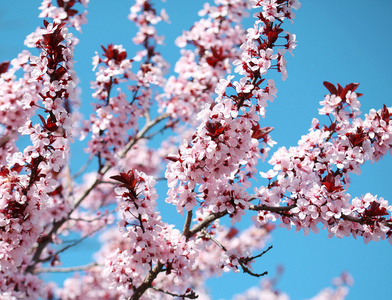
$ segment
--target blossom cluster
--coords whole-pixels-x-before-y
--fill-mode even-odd
[[[30,65],[28,64],[30,52],[25,50],[9,63],[9,61],[1,63],[0,68],[0,137],[0,160],[1,164],[6,164],[6,158],[8,154],[11,154],[17,151],[17,147],[15,141],[17,141],[19,137],[19,133],[16,129],[22,126],[25,122],[25,120],[30,118],[35,112],[35,107],[27,107],[21,102],[26,94],[33,99],[30,99],[34,102],[38,101],[38,94],[40,87],[40,83],[35,81],[30,80],[29,73]],[[15,74],[19,69],[22,69],[25,75],[21,78],[17,78]]]
[[[126,142],[127,132],[134,127],[141,114],[136,104],[129,103],[125,93],[122,92],[121,88],[117,88],[117,96],[110,96],[111,90],[122,81],[126,81],[135,77],[131,70],[132,63],[130,59],[126,59],[127,53],[121,46],[115,45],[109,45],[107,48],[103,47],[104,55],[104,60],[97,55],[94,62],[96,68],[99,62],[104,65],[98,67],[98,71],[96,74],[96,82],[93,82],[92,86],[95,90],[93,97],[98,99],[102,102],[95,105],[95,114],[91,114],[90,120],[84,122],[84,133],[81,137],[83,140],[91,131],[91,138],[89,139],[87,151],[93,155],[99,155],[100,159],[109,161],[113,166],[116,161],[113,155],[125,146]]]
[[[262,280],[260,283],[260,287],[253,287],[248,290],[242,295],[235,295],[234,300],[289,300],[290,298],[288,295],[281,291],[277,290],[274,286],[276,283],[276,278],[268,280]],[[326,288],[322,290],[315,296],[309,300],[328,300],[332,299],[337,300],[343,300],[347,296],[349,288],[353,283],[353,281],[350,275],[346,273],[342,273],[340,277],[334,278],[333,282],[333,287]]]
[[[44,227],[46,221],[50,224],[56,217],[56,213],[64,199],[57,194],[61,180],[59,176],[67,162],[72,129],[72,120],[65,107],[68,99],[74,97],[77,79],[73,67],[73,49],[75,44],[72,35],[68,31],[64,23],[49,23],[44,20],[44,27],[38,30],[27,38],[26,43],[41,50],[39,56],[28,55],[28,62],[23,57],[19,57],[29,82],[36,82],[35,86],[39,86],[39,91],[35,93],[34,85],[30,86],[20,101],[21,111],[25,116],[29,114],[31,108],[42,110],[46,115],[39,114],[40,123],[35,124],[29,119],[24,119],[24,123],[19,125],[18,131],[22,135],[29,135],[32,144],[24,148],[23,152],[14,151],[6,156],[7,164],[2,166],[0,174],[1,198],[1,251],[2,255],[0,273],[2,285],[2,291],[13,291],[10,296],[29,299],[44,297],[43,290],[40,289],[41,280],[29,272],[41,257],[36,257],[36,262],[32,259],[38,238],[44,239],[51,227]]]
[[[106,268],[105,272],[109,281],[116,290],[124,297],[129,297],[142,292],[138,290],[142,287],[143,279],[150,270],[164,265],[166,269],[166,274],[174,274],[174,282],[180,282],[185,278],[189,277],[191,267],[194,262],[193,242],[186,240],[185,236],[168,224],[163,222],[159,213],[155,210],[157,195],[154,186],[155,180],[145,174],[131,170],[126,173],[110,177],[122,183],[116,190],[119,200],[118,210],[121,216],[121,220],[118,225],[124,239],[129,241],[124,249],[118,248],[106,257]]]
[[[50,18],[57,22],[63,22],[68,24],[73,27],[81,33],[81,25],[86,24],[87,22],[87,11],[82,12],[84,13],[79,13],[77,9],[76,10],[74,4],[78,3],[82,4],[86,8],[90,0],[61,0],[57,1],[57,6],[53,4],[51,0],[43,0],[39,8],[41,12],[39,16],[41,18]]]
[[[174,70],[179,76],[171,76],[164,88],[165,92],[160,103],[162,109],[171,114],[171,117],[195,125],[194,115],[204,108],[205,104],[210,104],[214,102],[213,95],[216,86],[220,78],[223,78],[232,68],[232,62],[240,56],[238,46],[244,43],[246,32],[241,24],[242,19],[248,15],[248,10],[250,6],[248,1],[231,0],[229,1],[215,1],[215,6],[206,3],[203,9],[199,12],[199,16],[204,17],[199,21],[195,22],[189,31],[185,31],[176,41],[177,46],[181,48],[181,58],[177,61]],[[188,44],[191,49],[184,49]]]
[[[138,30],[133,43],[144,46],[133,59],[127,58],[127,51],[120,45],[109,45],[103,48],[103,57],[99,57],[98,52],[93,59],[94,71],[97,67],[96,81],[92,82],[92,87],[95,91],[92,96],[100,101],[95,107],[95,114],[91,114],[90,120],[84,122],[84,132],[81,138],[83,139],[91,133],[86,151],[98,157],[101,168],[107,162],[115,166],[123,154],[124,146],[137,140],[137,135],[141,118],[148,114],[153,95],[151,86],[161,86],[165,81],[163,77],[167,68],[167,64],[155,48],[161,41],[156,32],[154,25],[161,21],[166,19],[164,11],[158,17],[154,8],[146,1],[142,0],[135,3],[130,10],[129,19],[136,23]],[[119,84],[131,83],[126,88],[133,93],[130,100]],[[131,71],[133,64],[139,64],[139,71],[135,73]],[[110,95],[116,88],[117,96]]]
[[[362,120],[359,116],[360,103],[355,92],[358,84],[350,84],[344,88],[324,82],[332,95],[327,95],[321,103],[320,113],[330,116],[331,124],[322,127],[317,119],[314,119],[308,134],[303,136],[296,147],[282,148],[275,152],[269,162],[274,167],[269,172],[269,185],[260,187],[256,195],[259,201],[258,215],[254,220],[259,224],[281,219],[283,225],[289,228],[294,225],[298,230],[304,229],[306,235],[311,230],[316,233],[320,230],[317,225],[322,224],[328,231],[330,236],[363,236],[365,243],[371,240],[388,239],[392,244],[392,222],[390,214],[392,210],[392,206],[385,200],[369,194],[353,199],[346,191],[350,181],[350,173],[360,174],[360,167],[367,161],[376,161],[390,151],[392,146],[392,108],[385,107],[378,111],[373,110]],[[273,207],[275,212],[262,209],[263,205]],[[275,181],[270,180],[277,176]]]
[[[280,20],[276,25],[262,14],[255,14],[256,20],[255,25],[261,29],[257,34],[247,34],[247,40],[241,45],[242,55],[234,62],[236,66],[235,72],[242,76],[241,80],[232,82],[233,76],[229,76],[227,80],[221,81],[217,88],[218,97],[214,104],[206,104],[204,109],[198,115],[201,124],[192,138],[191,143],[185,142],[180,146],[178,155],[169,157],[171,161],[167,166],[166,175],[170,189],[166,201],[175,204],[179,212],[190,211],[200,202],[203,207],[213,206],[212,211],[217,212],[227,211],[232,218],[232,222],[239,221],[245,210],[249,208],[250,202],[246,189],[249,185],[248,179],[254,176],[258,159],[261,158],[260,152],[266,155],[268,151],[267,144],[273,145],[273,141],[267,136],[271,129],[260,128],[259,121],[263,113],[267,99],[272,100],[276,91],[274,83],[271,79],[263,90],[260,86],[264,80],[261,76],[265,75],[266,71],[272,67],[270,60],[277,59],[277,65],[282,64],[284,49],[278,49],[278,54],[274,56],[273,52],[277,41],[283,31],[280,27],[285,17],[291,18],[290,12],[292,8],[297,8],[298,4],[294,1],[294,5],[276,5],[275,16],[272,20]],[[259,62],[266,66],[265,71],[261,72],[259,67],[253,68]],[[230,93],[230,88],[235,89],[234,95]],[[296,44],[292,43],[288,48],[294,48]],[[262,140],[262,152],[258,140]],[[277,69],[284,74],[283,68]]]
[[[269,159],[270,169],[259,172],[259,162],[266,159],[274,143],[270,134],[273,128],[262,124],[266,109],[277,93],[274,80],[266,78],[272,69],[278,71],[284,80],[287,76],[285,56],[296,48],[296,36],[284,30],[285,21],[295,19],[294,11],[300,7],[298,0],[215,0],[215,4],[205,4],[198,16],[202,18],[176,40],[181,54],[174,68],[176,75],[165,78],[169,68],[159,51],[164,39],[158,35],[157,24],[169,19],[164,9],[158,12],[152,0],[136,0],[127,18],[138,27],[133,42],[137,48],[133,56],[120,45],[109,44],[93,57],[94,80],[91,84],[96,101],[93,112],[80,129],[75,127],[79,117],[76,113],[78,79],[74,70],[73,53],[79,40],[69,32],[70,26],[80,31],[88,12],[80,13],[75,7],[80,4],[87,7],[89,0],[58,0],[56,5],[49,0],[42,0],[40,17],[53,19],[27,37],[25,45],[39,50],[37,57],[25,50],[13,61],[0,64],[0,299],[156,299],[189,298],[210,299],[206,286],[206,279],[232,271],[259,277],[266,273],[255,268],[253,264],[273,247],[265,247],[276,220],[281,227],[317,232],[322,227],[328,231],[329,237],[362,236],[365,242],[389,239],[392,244],[392,207],[387,200],[369,193],[353,199],[347,192],[351,173],[360,174],[364,162],[377,162],[392,149],[392,108],[373,109],[362,119],[356,83],[344,86],[323,83],[329,92],[321,102],[320,115],[328,117],[329,123],[321,126],[319,119],[313,119],[311,128],[295,147],[278,149]],[[61,253],[103,229],[107,229],[101,235],[102,247],[95,255],[93,264],[61,269]],[[96,170],[87,174],[83,168],[74,175],[69,168],[70,143],[79,132],[87,142],[91,161],[97,162]],[[275,289],[274,280],[268,280],[234,299],[289,299],[286,294]],[[180,231],[158,211],[166,203],[159,203],[158,181],[167,187],[166,202],[175,206],[177,212],[186,219]],[[344,299],[352,279],[345,273],[331,289],[325,289],[313,299]],[[83,272],[65,280],[62,288],[50,283],[45,285],[38,274],[55,271]],[[250,9],[254,9],[254,24],[247,30],[240,25]],[[161,133],[166,133],[160,149],[153,149],[154,139]],[[238,223],[251,214],[253,223],[245,230]],[[251,189],[261,175],[269,184]],[[28,144],[19,152],[17,139],[30,139]],[[75,242],[67,242],[64,237],[71,233],[77,237]],[[167,163],[164,178],[160,178],[163,162]],[[225,227],[224,216],[231,222],[231,227]],[[167,138],[171,132],[180,137]]]

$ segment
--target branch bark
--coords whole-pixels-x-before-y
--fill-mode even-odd
[[[293,205],[283,207],[279,206],[275,206],[259,205],[251,205],[249,208],[249,210],[260,211],[268,211],[278,213],[287,212],[296,207],[296,205],[295,204],[291,204]]]
[[[134,293],[130,299],[131,300],[138,300],[144,293],[147,289],[151,287],[153,281],[162,270],[163,270],[164,264],[160,262],[158,262],[150,271],[140,286],[134,290]]]
[[[59,268],[41,268],[34,270],[33,274],[46,273],[63,273],[72,272],[83,271],[99,265],[95,262],[92,263],[88,264],[87,265],[71,267]]]

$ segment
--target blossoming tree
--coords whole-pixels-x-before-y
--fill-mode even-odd
[[[11,61],[0,63],[0,229],[0,291],[3,299],[133,299],[210,298],[204,284],[207,279],[229,271],[246,273],[250,276],[260,277],[265,274],[251,267],[272,247],[263,248],[275,222],[284,227],[317,233],[321,228],[336,237],[363,237],[365,243],[387,239],[392,244],[391,206],[382,198],[369,194],[353,199],[347,191],[351,173],[358,174],[366,161],[377,162],[392,149],[392,109],[384,105],[361,116],[357,82],[345,85],[323,82],[328,93],[320,103],[323,120],[313,119],[309,132],[301,137],[297,145],[288,149],[283,147],[270,154],[274,142],[270,134],[273,128],[264,123],[268,103],[274,100],[277,90],[270,74],[277,71],[286,79],[286,54],[292,54],[296,46],[296,37],[285,28],[301,5],[295,0],[216,0],[214,5],[206,3],[199,14],[201,19],[175,41],[182,50],[172,76],[167,76],[169,67],[159,50],[163,40],[156,30],[156,24],[168,20],[167,12],[156,10],[152,0],[137,0],[130,9],[129,20],[137,25],[138,31],[133,41],[140,51],[126,50],[120,45],[104,45],[92,60],[96,76],[93,83],[94,113],[84,120],[79,113],[78,81],[73,56],[79,39],[69,31],[80,31],[87,18],[88,0],[44,0],[40,7],[44,25],[26,38],[25,45],[36,50],[24,51]],[[93,238],[100,231],[102,246],[93,263],[72,268],[67,271],[82,271],[81,275],[68,278],[61,288],[42,280],[40,274],[60,270],[61,254],[87,238]],[[79,139],[88,141],[87,149],[94,172],[70,172],[71,145]],[[237,297],[240,299],[286,299],[286,295],[275,290],[271,279]],[[344,274],[336,282],[336,288],[323,290],[316,299],[344,298],[350,275]],[[157,208],[159,200],[172,204],[183,218],[183,228],[176,228]],[[246,218],[253,224],[242,231],[235,226]],[[245,29],[241,23],[251,13],[254,25]],[[156,182],[166,185],[165,194],[157,193]],[[68,233],[77,236],[76,241],[66,243]],[[269,167],[257,168],[268,157]],[[27,146],[17,141],[24,136],[28,138]]]

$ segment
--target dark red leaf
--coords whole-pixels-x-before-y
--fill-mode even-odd
[[[225,127],[219,122],[213,122],[213,124],[210,120],[206,125],[206,128],[208,132],[207,134],[212,137],[215,138],[216,138],[223,133],[224,133]]]
[[[340,94],[340,97],[343,101],[346,96],[347,92],[350,91],[354,92],[357,88],[359,85],[359,83],[353,83],[346,85],[346,86]]]
[[[266,78],[263,78],[259,80],[256,84],[256,86],[262,85],[260,84],[264,82]]]
[[[72,9],[68,9],[66,10],[67,12],[68,17],[71,17],[77,14],[78,12],[78,10]]]
[[[58,127],[56,118],[55,117],[52,112],[51,114],[50,112],[50,116],[47,119],[46,126],[47,124],[47,130],[51,131],[52,132],[57,131],[59,127]]]
[[[266,137],[268,133],[269,133],[275,128],[271,127],[267,126],[267,127],[260,128],[260,126],[257,122],[257,125],[253,125],[252,128],[252,138],[259,140]]]
[[[60,80],[67,71],[67,69],[62,66],[59,68],[52,74],[51,79],[52,82],[56,80]]]
[[[44,116],[38,115],[42,122],[44,128],[47,128],[46,122],[44,118],[42,117]]]
[[[0,64],[0,74],[5,73],[7,71],[10,64],[10,62],[9,61],[5,61],[1,63]]]
[[[332,173],[327,173],[329,174],[325,176],[321,182],[326,188],[328,192],[332,192],[330,193],[342,191],[343,189],[341,185],[336,185],[335,182],[335,175]]]
[[[338,91],[337,95],[339,95],[343,92],[343,88],[338,82],[337,84],[337,93]]]
[[[177,157],[170,156],[166,156],[165,158],[171,161],[176,162],[180,159]]]
[[[389,215],[385,207],[381,207],[380,209],[380,203],[375,201],[373,201],[369,207],[365,209],[364,215],[370,217],[378,216],[382,216]]]
[[[136,191],[137,186],[140,181],[143,181],[143,179],[139,178],[137,178],[133,170],[131,170],[127,172],[129,173],[125,173],[123,172],[119,174],[121,175],[115,175],[110,177],[111,179],[116,180],[122,183],[121,187],[124,187],[131,191],[133,196],[136,197],[137,194]]]
[[[337,90],[335,86],[332,83],[325,81],[324,80],[323,84],[329,91],[331,95],[337,95]]]
[[[3,177],[8,175],[10,171],[9,170],[7,167],[3,166],[0,168],[0,176],[1,176]]]
[[[363,131],[362,127],[358,127],[356,132],[354,133],[347,133],[346,135],[348,138],[350,142],[353,147],[358,146],[362,146],[363,141],[366,139],[366,135]]]
[[[383,108],[381,111],[381,118],[388,124],[391,119],[392,115],[392,113],[389,113],[389,111],[385,104],[384,103]]]
[[[230,240],[231,239],[236,236],[239,231],[239,230],[234,227],[231,227],[229,231],[226,235],[226,238]]]
[[[122,176],[122,174],[126,174],[124,173],[120,173],[120,175],[111,176],[110,178],[114,180],[116,180],[125,184],[129,183],[128,182],[127,179]]]
[[[127,56],[127,55],[126,51],[122,51],[124,52],[119,53],[116,61],[119,62],[120,62],[126,58]]]
[[[10,169],[13,171],[17,172],[18,174],[22,171],[23,167],[22,165],[16,164]]]
[[[56,120],[53,114],[52,113],[53,117],[49,116],[45,122],[45,119],[40,115],[38,115],[41,120],[42,123],[44,128],[49,131],[53,132],[58,130],[58,127],[56,123]]]
[[[333,123],[328,127],[326,127],[328,131],[333,132],[335,131],[337,125],[335,122]]]

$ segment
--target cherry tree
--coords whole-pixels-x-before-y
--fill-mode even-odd
[[[130,7],[129,20],[139,29],[132,41],[136,48],[126,50],[122,45],[108,44],[97,50],[93,60],[95,79],[92,83],[93,113],[85,119],[80,113],[79,80],[74,68],[74,52],[87,19],[88,0],[44,0],[40,6],[42,26],[26,37],[25,45],[32,50],[23,50],[15,59],[0,63],[0,238],[0,291],[3,299],[209,299],[206,280],[230,272],[242,272],[251,277],[261,277],[267,273],[253,267],[255,260],[262,260],[272,247],[265,244],[276,225],[305,233],[327,231],[330,237],[361,237],[365,243],[380,241],[392,243],[392,209],[387,200],[369,193],[354,198],[347,192],[351,174],[359,174],[365,162],[377,162],[392,151],[392,108],[385,105],[361,115],[359,83],[340,84],[324,82],[327,94],[320,103],[319,118],[314,118],[309,129],[293,147],[274,149],[273,128],[263,121],[277,95],[277,88],[270,74],[278,71],[284,80],[288,77],[286,57],[296,51],[296,35],[286,30],[301,5],[297,0],[216,0],[214,4],[206,3],[199,13],[200,18],[175,41],[181,53],[171,74],[169,65],[160,52],[164,40],[156,28],[159,23],[170,21],[166,11],[157,9],[153,0],[138,0]],[[92,263],[66,269],[61,267],[61,254],[87,239],[95,239],[98,234],[102,244]],[[288,295],[275,289],[276,278],[265,280],[234,299],[288,299]],[[313,299],[344,299],[352,280],[349,274],[344,273],[334,281],[334,287],[323,290]],[[88,161],[78,172],[71,172],[71,147],[80,140],[87,143]],[[61,286],[43,280],[40,275],[57,271],[72,272]],[[163,201],[174,206],[183,222],[180,227],[158,209]],[[249,28],[242,26],[245,18],[253,20]],[[244,229],[241,225],[245,219],[251,224]],[[70,242],[66,237],[70,235],[77,238]]]

